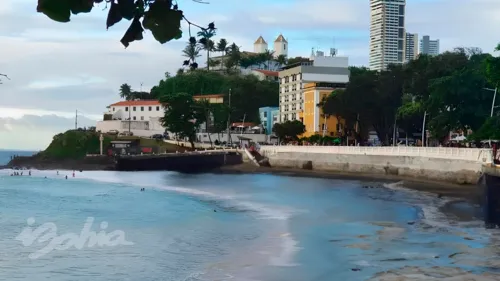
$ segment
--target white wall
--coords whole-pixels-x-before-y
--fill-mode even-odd
[[[304,168],[308,166],[315,170],[366,175],[377,174],[429,180],[463,184],[476,184],[485,168],[492,162],[492,151],[488,149],[481,149],[425,147],[369,147],[311,146],[261,146],[260,150],[261,154],[269,158],[270,165],[275,167]]]
[[[349,64],[348,63],[348,57],[341,57],[321,56],[316,56],[312,58],[314,59],[313,66],[318,67],[341,67],[348,68]]]
[[[232,132],[231,137],[233,143],[238,142],[239,142],[239,140],[238,136],[241,136],[252,139],[255,142],[269,142],[270,137],[264,134],[245,134],[233,133]],[[222,134],[210,134],[210,136],[213,143],[215,140],[219,140],[221,142],[228,142],[228,135],[224,133],[225,134],[221,133]],[[198,133],[197,136],[200,142],[209,142],[209,138],[207,133]]]
[[[395,156],[417,156],[431,158],[455,159],[473,161],[487,164],[492,163],[492,149],[464,148],[432,147],[420,147],[394,146],[379,147],[357,146],[261,146],[261,150],[267,154],[273,154],[287,152],[314,153],[341,154],[368,155]]]
[[[136,106],[130,106],[131,111],[130,112],[130,116],[132,120],[134,120],[141,121],[142,116],[144,121],[148,121],[151,118],[158,118],[164,116],[164,110],[163,106],[151,105],[152,106],[146,105],[142,106],[138,105]],[[122,120],[128,120],[129,116],[129,111],[124,110],[129,106],[110,106],[110,107],[107,113],[110,114],[115,114],[114,118],[120,116]],[[135,107],[136,109],[134,112],[133,108]],[[141,111],[141,107],[143,107],[143,111]],[[151,107],[151,111],[149,111],[149,107]],[[156,109],[159,107],[159,110]]]
[[[155,134],[164,134],[165,130],[162,126],[151,127],[151,123],[155,126],[154,122],[152,123],[145,121],[130,121],[130,130],[135,136],[146,137],[150,137]],[[116,130],[121,133],[122,132],[129,132],[129,121],[111,120],[113,121],[98,121],[96,125],[96,130],[104,133],[108,132],[112,130]]]

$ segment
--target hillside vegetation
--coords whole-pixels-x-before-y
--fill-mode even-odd
[[[52,141],[46,149],[40,153],[40,156],[44,158],[61,159],[79,159],[83,158],[88,154],[99,154],[100,148],[99,134],[93,131],[75,130],[69,130],[65,132],[55,135]],[[103,143],[103,148],[106,149],[112,139],[105,135]]]

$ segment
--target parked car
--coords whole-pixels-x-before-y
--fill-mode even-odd
[[[113,135],[117,135],[119,133],[118,130],[111,130],[106,133]]]
[[[125,131],[121,133],[120,132],[119,136],[133,136],[133,133],[128,131]]]
[[[163,140],[164,136],[161,134],[155,134],[150,138],[158,140]]]

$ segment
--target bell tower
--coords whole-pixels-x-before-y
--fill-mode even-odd
[[[274,55],[277,57],[281,55],[288,56],[288,43],[287,41],[281,33],[276,39],[274,42]]]

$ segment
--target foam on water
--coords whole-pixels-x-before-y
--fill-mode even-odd
[[[279,250],[275,253],[270,253],[268,260],[268,264],[275,266],[294,266],[298,264],[293,263],[293,258],[296,252],[301,249],[297,245],[298,243],[288,231],[288,221],[294,214],[296,210],[284,208],[272,207],[265,204],[249,201],[242,201],[238,195],[229,195],[225,193],[219,193],[192,188],[173,186],[169,186],[164,184],[148,181],[151,178],[149,173],[133,173],[98,171],[93,171],[75,172],[75,179],[72,176],[73,171],[65,170],[31,170],[33,177],[45,177],[53,179],[64,180],[67,174],[68,180],[75,181],[92,181],[132,186],[139,188],[143,187],[145,188],[193,196],[203,200],[207,200],[221,201],[230,206],[243,211],[249,211],[257,214],[257,219],[272,220],[277,220],[272,224],[273,228],[273,232],[283,233],[287,233],[288,235],[280,237]],[[0,174],[10,175],[14,170],[0,170]],[[261,242],[263,247],[269,247],[270,243],[265,241]],[[159,175],[162,173],[150,173]],[[28,171],[23,171],[26,175]]]

